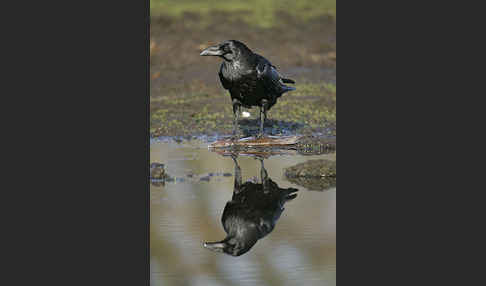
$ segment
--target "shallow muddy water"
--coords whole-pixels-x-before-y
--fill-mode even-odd
[[[223,156],[207,149],[208,142],[194,141],[178,143],[152,140],[150,161],[164,164],[166,173],[171,177],[164,182],[152,181],[150,189],[150,251],[151,285],[336,285],[336,188],[319,191],[311,191],[285,180],[283,169],[311,159],[329,158],[334,160],[333,155],[275,155],[263,160],[241,154],[237,157]],[[221,252],[213,251],[203,246],[204,242],[220,242],[227,236],[222,224],[223,211],[227,229],[231,229],[236,223],[247,239],[250,227],[259,227],[264,229],[256,243],[241,240],[235,245],[233,240],[229,240],[224,250],[240,256],[234,256]],[[241,173],[241,181],[238,180],[238,166]],[[294,199],[292,189],[298,189]],[[255,221],[257,226],[244,222]],[[233,197],[233,204],[227,204]]]

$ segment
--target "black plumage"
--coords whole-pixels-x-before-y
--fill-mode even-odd
[[[229,90],[232,100],[234,116],[233,129],[233,135],[237,138],[239,137],[238,122],[239,114],[242,106],[248,108],[255,106],[260,107],[260,132],[259,137],[263,137],[263,126],[267,111],[276,104],[277,100],[283,93],[294,90],[296,88],[285,85],[285,83],[295,83],[293,80],[282,77],[277,71],[276,67],[272,65],[269,61],[262,56],[252,52],[245,44],[235,40],[229,40],[215,46],[209,47],[201,52],[201,56],[219,56],[224,60],[220,68],[219,74],[220,80],[224,88]]]
[[[274,229],[276,223],[284,209],[284,204],[288,201],[294,199],[298,190],[293,188],[279,188],[277,184],[269,178],[263,164],[263,160],[261,160],[261,183],[248,182],[242,183],[241,171],[235,157],[233,157],[235,165],[235,178],[233,195],[231,201],[227,202],[222,215],[222,224],[224,229],[227,234],[226,238],[218,242],[208,242],[204,243],[204,247],[214,251],[221,252],[234,256],[239,256],[250,250],[258,240],[264,237]]]

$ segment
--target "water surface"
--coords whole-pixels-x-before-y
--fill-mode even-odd
[[[283,175],[283,169],[311,159],[324,158],[336,158],[331,155],[306,156],[300,155],[278,155],[269,157],[263,161],[269,178],[280,188],[294,188],[298,189],[296,198],[287,202],[273,230],[258,241],[248,252],[236,257],[224,253],[214,252],[203,247],[203,241],[221,241],[226,235],[221,222],[223,211],[228,201],[232,199],[235,183],[235,165],[231,157],[217,154],[208,150],[206,142],[195,141],[181,143],[152,141],[151,146],[151,162],[159,162],[165,164],[165,169],[172,179],[164,184],[150,184],[150,251],[151,285],[336,285],[336,188],[320,191],[311,191],[287,181]],[[241,170],[243,182],[261,183],[261,162],[253,157],[240,155],[236,158]]]

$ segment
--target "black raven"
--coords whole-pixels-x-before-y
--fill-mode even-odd
[[[264,57],[252,52],[245,44],[235,40],[228,40],[214,46],[209,47],[201,52],[200,56],[219,56],[224,60],[220,68],[219,74],[220,80],[224,88],[229,90],[232,100],[234,116],[233,127],[233,134],[236,139],[239,139],[238,120],[241,106],[248,108],[255,106],[260,106],[260,131],[259,138],[263,137],[263,125],[266,118],[266,112],[276,103],[278,98],[284,93],[295,89],[296,88],[284,85],[284,83],[295,83],[293,80],[281,77],[274,66]]]
[[[258,240],[270,233],[274,228],[276,223],[284,209],[284,204],[288,201],[294,199],[298,190],[293,188],[279,188],[277,184],[269,178],[264,166],[261,158],[261,184],[250,182],[242,183],[241,171],[235,157],[233,156],[235,167],[235,178],[233,195],[231,201],[227,202],[223,212],[222,219],[223,228],[227,234],[226,238],[218,242],[208,242],[204,243],[204,247],[211,250],[228,254],[234,256],[239,256],[250,250]]]

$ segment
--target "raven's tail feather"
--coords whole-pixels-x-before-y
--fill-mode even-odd
[[[283,84],[284,83],[288,83],[295,84],[295,81],[291,79],[283,78],[282,79]]]
[[[287,86],[283,86],[284,91],[283,92],[293,91],[297,89],[294,87]]]
[[[284,86],[286,85],[282,86],[282,88],[281,92],[277,97],[277,98],[281,96],[283,94],[290,91],[296,90],[296,88],[288,86]]]

